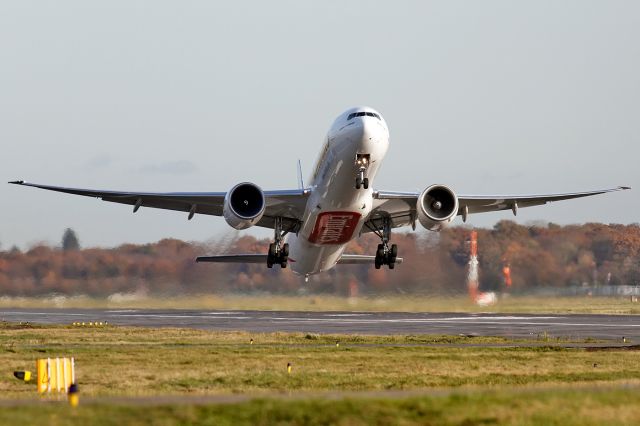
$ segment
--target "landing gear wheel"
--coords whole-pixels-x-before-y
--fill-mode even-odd
[[[369,180],[368,178],[364,178],[363,181],[363,185],[364,189],[368,189],[369,185]]]
[[[360,189],[362,185],[362,180],[359,176],[358,178],[357,176],[355,186],[356,189]]]
[[[275,242],[269,244],[267,259],[267,267],[271,268],[275,265],[280,265],[282,269],[287,267],[289,252],[289,244],[285,243],[283,245],[283,240],[289,230],[283,232],[282,225],[282,217],[275,217],[274,224]]]
[[[389,269],[394,269],[398,252],[398,249],[396,244],[392,244],[390,249],[387,254],[388,258],[388,263]]]
[[[395,268],[398,252],[398,248],[396,244],[388,245],[391,231],[391,223],[390,218],[386,217],[383,220],[383,229],[380,231],[375,231],[377,235],[381,238],[383,244],[378,244],[376,251],[374,264],[376,269],[380,269],[382,265],[388,265],[390,270]]]

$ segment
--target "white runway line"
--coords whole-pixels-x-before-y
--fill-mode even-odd
[[[41,312],[19,312],[4,311],[0,312],[1,315],[37,315],[60,316],[68,316],[66,315],[72,316],[70,315],[77,316],[96,316],[96,314],[78,313],[63,313]]]
[[[462,325],[486,324],[503,325],[510,325],[563,326],[616,327],[640,327],[640,324],[623,324],[583,323],[561,322],[542,322],[520,321],[508,322],[491,320],[486,321],[474,318],[472,320],[459,318],[451,319],[447,318],[437,319],[423,319],[417,318],[411,319],[407,318],[393,319],[350,319],[344,320],[336,318],[312,318],[262,317],[259,319],[280,321],[317,322],[352,324],[370,324],[393,323],[428,324],[443,324],[447,323],[452,324],[458,322]]]
[[[365,316],[369,316],[373,314],[365,313],[345,313],[343,314],[324,314],[324,316],[333,317],[348,317]]]
[[[156,318],[179,319],[197,319],[210,320],[216,318],[212,318],[202,315],[187,315],[165,314],[128,314],[126,315],[114,316],[114,318],[122,318],[122,319],[134,317],[149,318]],[[240,320],[245,319],[249,319],[254,318],[249,316],[226,316],[219,319],[238,319]]]

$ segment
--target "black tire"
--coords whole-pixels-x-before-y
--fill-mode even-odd
[[[287,243],[286,242],[283,246],[282,250],[281,252],[283,257],[287,258],[289,254],[289,244]]]
[[[389,262],[389,269],[391,269],[391,270],[395,268],[395,262],[391,261],[393,262]]]
[[[356,179],[355,187],[356,189],[360,189],[362,184],[362,182],[360,178],[358,176]]]
[[[269,243],[268,255],[269,257],[274,258],[275,258],[276,254],[275,245],[275,243],[271,243],[270,245]]]
[[[376,258],[380,259],[381,261],[384,257],[384,246],[381,244],[379,244],[377,248],[376,254]]]
[[[284,261],[280,263],[281,268],[285,269],[287,267],[287,263],[288,262]]]
[[[270,270],[273,266],[273,263],[269,260],[267,260],[267,266]]]
[[[380,262],[376,259],[375,264],[375,269],[380,269],[381,267],[381,266]]]
[[[368,178],[364,178],[363,181],[363,185],[364,189],[368,189],[369,185],[369,180]]]
[[[391,262],[395,262],[396,259],[398,254],[398,249],[396,244],[392,244],[390,251],[390,254]]]

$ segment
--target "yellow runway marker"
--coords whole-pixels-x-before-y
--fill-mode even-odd
[[[31,379],[32,375],[31,371],[14,371],[14,375],[17,379],[22,380],[25,382],[29,382]]]
[[[75,384],[73,384],[69,386],[68,391],[68,399],[70,406],[75,407],[77,407],[79,403],[79,399],[78,386]]]

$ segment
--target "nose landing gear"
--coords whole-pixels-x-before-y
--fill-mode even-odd
[[[370,157],[370,154],[357,154],[355,164],[357,168],[358,166],[358,171],[355,184],[355,188],[359,190],[362,186],[364,189],[368,189],[369,185],[369,181],[368,177],[365,177],[366,170],[368,169]]]
[[[279,264],[283,269],[287,267],[289,251],[289,243],[283,243],[284,236],[289,232],[282,230],[282,217],[276,217],[274,226],[275,242],[270,244],[269,247],[267,257],[267,267],[272,268],[274,264]]]

